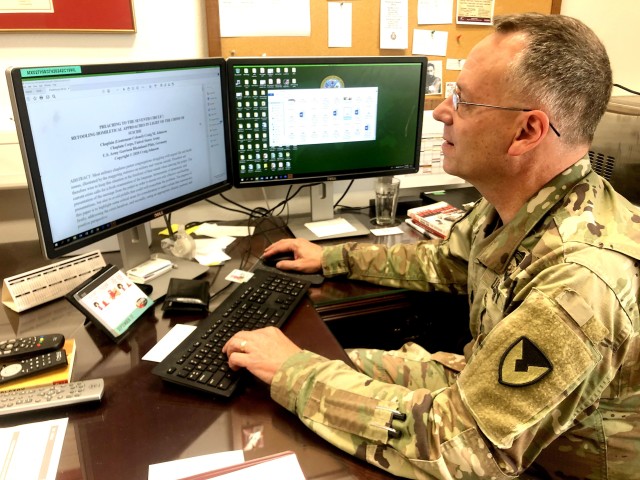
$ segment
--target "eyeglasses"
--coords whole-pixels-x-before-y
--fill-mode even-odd
[[[533,109],[525,109],[514,107],[507,107],[485,104],[469,102],[460,100],[460,96],[457,92],[453,92],[452,97],[452,101],[454,110],[458,112],[458,106],[461,104],[476,106],[505,110],[514,111],[530,112]],[[560,137],[559,131],[550,123],[549,124],[550,127],[557,136]]]

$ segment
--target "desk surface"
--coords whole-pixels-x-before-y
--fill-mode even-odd
[[[105,379],[105,395],[101,403],[11,417],[0,420],[0,427],[67,416],[69,420],[57,476],[58,480],[91,479],[147,479],[149,464],[230,450],[243,449],[248,435],[258,429],[263,431],[263,441],[254,449],[244,453],[247,460],[287,450],[295,451],[307,478],[362,479],[390,478],[385,473],[340,451],[311,432],[294,416],[273,402],[266,386],[252,377],[246,383],[246,387],[229,401],[223,401],[164,382],[150,373],[154,364],[140,359],[177,322],[163,317],[159,307],[139,320],[127,340],[116,346],[91,326],[84,326],[84,317],[63,299],[20,314],[15,313],[3,305],[0,314],[0,339],[54,332],[76,339],[78,347],[72,380],[101,377]],[[283,328],[284,332],[300,346],[331,358],[345,358],[345,353],[307,299]],[[37,241],[0,245],[0,272],[2,278],[43,266],[47,262],[41,255]],[[266,245],[286,235],[286,231],[275,228],[250,240],[240,238],[226,251],[236,259],[246,255],[254,261]],[[209,277],[215,287],[238,262],[233,260],[223,267],[212,268]],[[105,254],[106,261],[119,264],[119,254]],[[317,298],[331,296],[315,291]]]

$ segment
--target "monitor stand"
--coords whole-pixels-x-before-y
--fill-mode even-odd
[[[316,241],[369,235],[370,230],[351,214],[342,214],[334,216],[333,197],[333,182],[324,182],[311,187],[310,195],[311,211],[311,220],[307,217],[293,219],[289,221],[288,228],[296,238],[303,238],[312,241]],[[323,232],[319,235],[317,227],[322,227]]]
[[[126,271],[150,259],[151,255],[148,238],[143,224],[122,232],[117,235],[123,262],[123,270]],[[154,288],[149,296],[155,301],[166,295],[171,278],[192,279],[204,274],[209,270],[208,266],[201,265],[194,261],[187,260],[170,255],[162,254],[162,257],[170,260],[173,264],[173,268],[166,273],[146,282]]]

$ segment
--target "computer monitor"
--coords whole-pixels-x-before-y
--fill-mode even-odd
[[[235,186],[241,188],[306,182],[319,185],[311,194],[311,221],[333,218],[332,182],[338,180],[395,175],[417,172],[419,161],[427,61],[426,57],[284,57],[228,58],[232,158]],[[295,235],[315,240],[316,236],[304,226],[308,218],[288,224]],[[355,229],[335,236],[366,235],[370,230],[350,219]]]
[[[24,164],[42,251],[51,260],[117,233],[124,268],[129,269],[150,258],[144,223],[205,198],[231,188],[227,116],[228,104],[225,61],[218,58],[108,64],[8,68],[7,77]],[[154,283],[153,297],[158,298],[165,293],[170,277],[192,278],[208,270],[195,262],[173,259],[175,268]]]

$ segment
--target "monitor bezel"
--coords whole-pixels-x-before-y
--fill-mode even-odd
[[[42,251],[46,258],[53,259],[72,253],[77,250],[155,219],[232,188],[233,184],[232,166],[230,156],[230,141],[228,117],[228,98],[226,61],[222,58],[210,57],[193,59],[161,60],[72,65],[55,65],[39,67],[9,67],[6,71],[7,80],[26,177],[40,243]],[[59,246],[55,246],[42,184],[38,159],[29,120],[29,114],[26,103],[21,74],[22,70],[38,68],[62,68],[71,66],[82,68],[82,73],[88,75],[188,68],[219,67],[221,84],[222,107],[224,122],[225,162],[228,176],[225,180],[147,209],[142,210],[121,219],[115,219],[113,226],[99,233]]]
[[[419,169],[426,82],[426,73],[428,61],[426,56],[309,56],[281,57],[234,57],[227,59],[229,103],[229,123],[231,147],[231,157],[233,177],[233,184],[235,188],[253,188],[257,187],[346,180],[416,173]],[[416,139],[414,149],[413,165],[407,168],[385,169],[374,168],[367,171],[361,170],[308,175],[284,179],[250,181],[241,181],[239,169],[238,146],[237,138],[233,133],[237,128],[237,119],[233,112],[235,112],[231,96],[234,89],[234,81],[233,68],[239,65],[264,66],[282,64],[297,64],[334,64],[353,63],[358,64],[413,63],[421,65],[421,74],[417,108]]]

